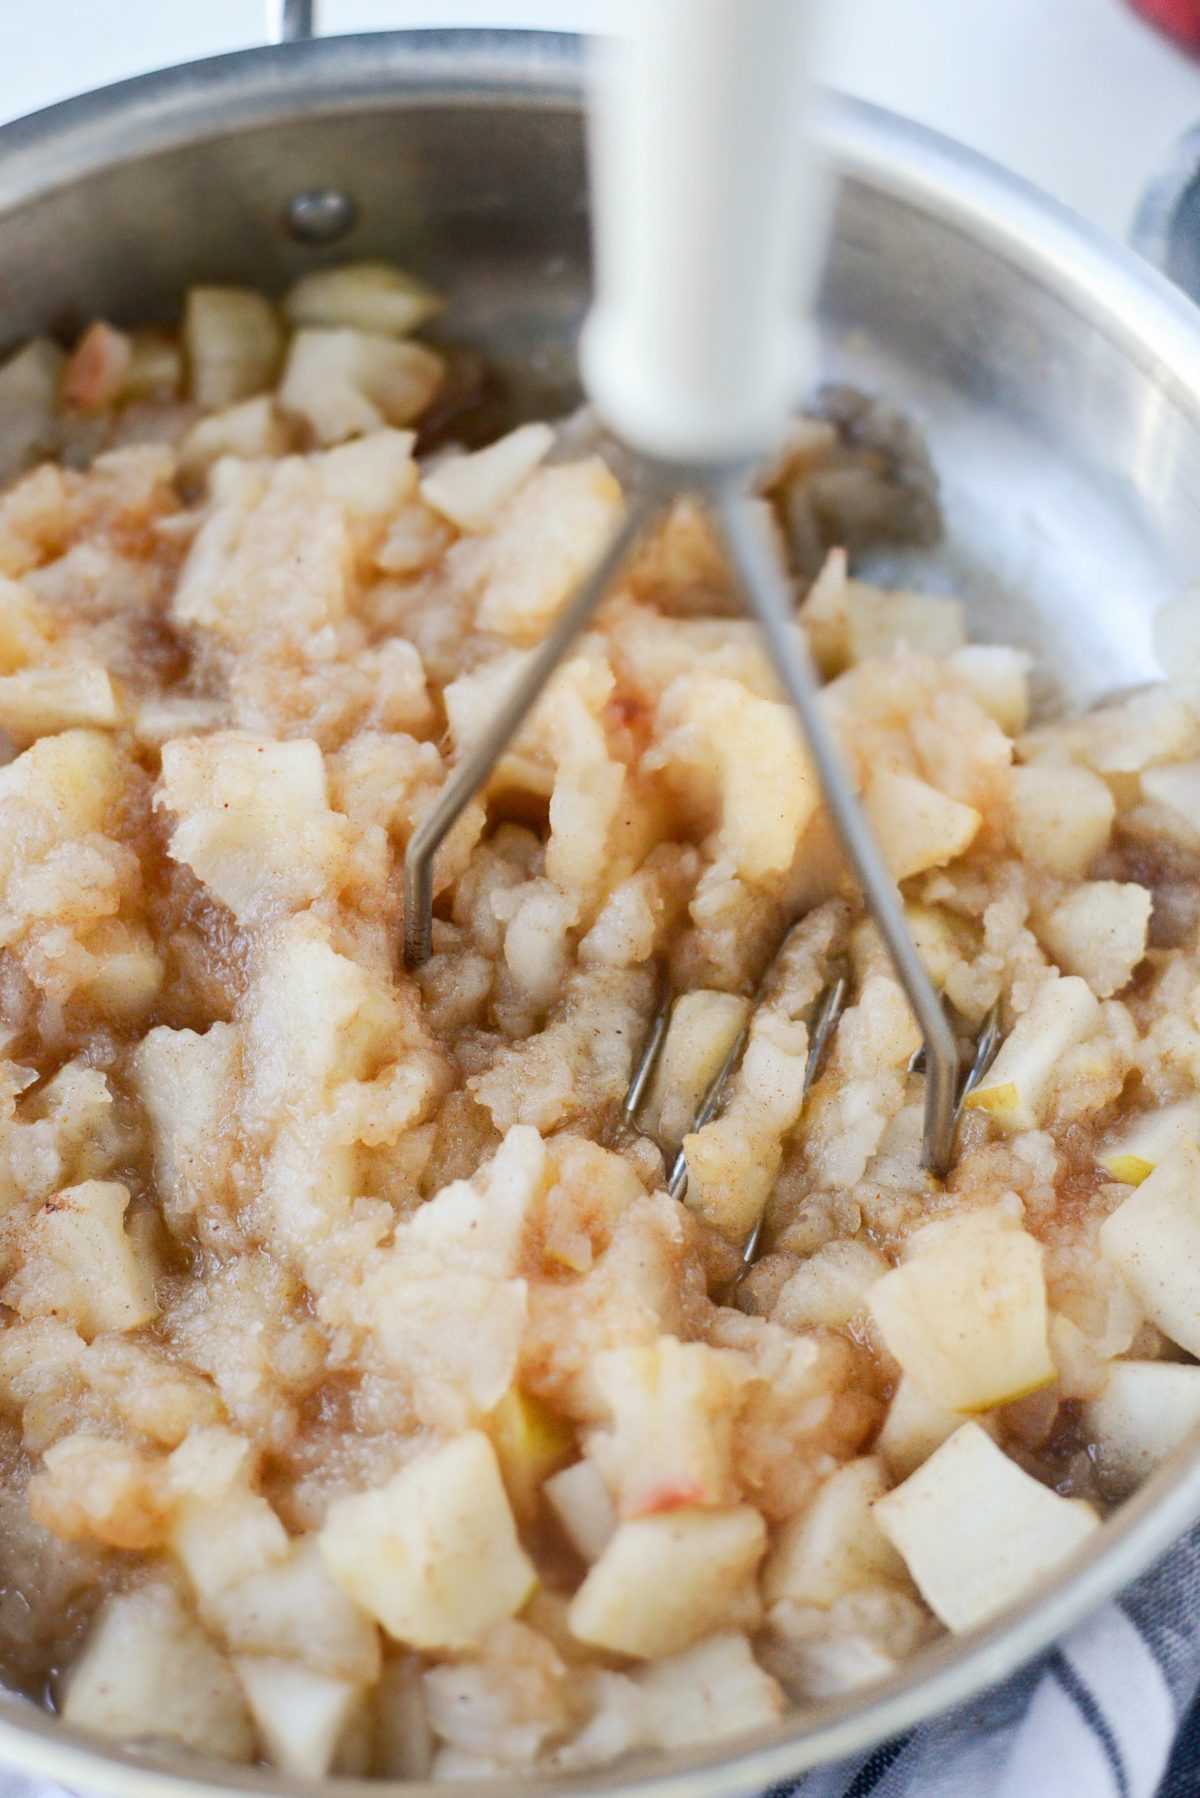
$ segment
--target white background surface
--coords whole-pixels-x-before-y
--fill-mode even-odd
[[[1017,169],[1118,235],[1126,235],[1140,194],[1185,129],[1200,120],[1200,68],[1128,11],[1123,0],[826,0],[827,28],[821,72],[833,84],[925,121]],[[0,119],[15,116],[84,89],[151,68],[262,41],[264,0],[0,0]],[[433,24],[506,24],[578,27],[600,16],[604,0],[323,0],[322,17],[327,30],[344,31]]]

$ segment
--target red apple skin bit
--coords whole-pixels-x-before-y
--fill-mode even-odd
[[[711,1497],[698,1481],[688,1484],[670,1485],[654,1489],[625,1514],[631,1517],[646,1516],[666,1513],[680,1508],[705,1504]]]
[[[76,347],[64,371],[62,386],[62,400],[65,405],[86,412],[100,412],[116,401],[128,371],[131,358],[131,347],[129,338],[101,320],[90,326]]]

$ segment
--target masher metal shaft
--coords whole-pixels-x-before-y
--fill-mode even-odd
[[[834,823],[924,1034],[928,1069],[923,1160],[932,1171],[944,1173],[952,1152],[957,1063],[955,1040],[906,926],[899,894],[875,845],[818,703],[816,677],[797,640],[787,583],[747,504],[746,471],[781,432],[805,369],[805,299],[818,266],[813,154],[808,146],[810,29],[816,0],[624,0],[593,97],[591,157],[596,293],[580,344],[584,385],[601,419],[643,464],[625,520],[601,559],[523,667],[504,703],[466,754],[408,846],[405,868],[405,956],[411,969],[431,953],[434,855],[452,825],[489,775],[552,673],[614,579],[635,540],[670,491],[701,491],[714,501],[735,568],[805,732]]]

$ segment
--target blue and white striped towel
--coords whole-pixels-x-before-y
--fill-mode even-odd
[[[1200,1782],[1200,1533],[1198,1528],[1172,1548],[1141,1581],[1074,1630],[1058,1647],[1000,1686],[860,1758],[816,1771],[768,1798],[1156,1798],[1199,1798]],[[70,1798],[50,1783],[0,1771],[0,1798]]]

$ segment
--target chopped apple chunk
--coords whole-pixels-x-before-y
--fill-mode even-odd
[[[977,1411],[1013,1400],[1054,1380],[1055,1368],[1047,1343],[1047,1304],[1041,1245],[1025,1231],[982,1212],[925,1225],[909,1242],[905,1261],[878,1281],[869,1292],[870,1309],[887,1346],[909,1378],[934,1402],[955,1411]]]
[[[307,423],[318,445],[327,446],[391,426],[407,426],[428,406],[442,382],[445,367],[440,357],[425,345],[349,328],[305,328],[298,330],[292,340],[278,394],[280,406]]]
[[[172,615],[178,623],[236,645],[271,635],[307,642],[345,613],[352,554],[346,507],[329,495],[324,471],[315,461],[293,455],[266,465],[227,458],[216,463],[210,484],[210,507],[191,545],[171,602]]]
[[[1107,784],[1096,774],[1081,766],[1046,762],[1017,767],[1011,774],[1011,838],[1021,857],[1065,879],[1082,878],[1108,843],[1115,812],[1115,801]]]
[[[301,277],[288,291],[283,302],[283,312],[290,324],[298,326],[341,327],[393,337],[407,337],[441,311],[444,303],[440,296],[408,272],[388,262],[364,260],[314,271]]]
[[[1060,899],[1040,921],[1039,936],[1063,972],[1084,977],[1097,997],[1106,998],[1123,989],[1145,955],[1151,910],[1151,895],[1143,886],[1130,882],[1096,881],[1080,886]]]
[[[946,664],[966,685],[978,706],[1011,738],[1024,731],[1029,715],[1029,674],[1032,658],[1024,652],[1003,645],[969,644],[953,652]]]
[[[124,1228],[124,1217],[130,1197],[127,1187],[115,1182],[91,1180],[62,1190],[48,1200],[30,1224],[20,1265],[3,1292],[4,1301],[23,1316],[66,1316],[84,1336],[91,1337],[102,1331],[136,1331],[158,1315],[152,1272]]]
[[[868,658],[893,655],[901,646],[935,659],[943,659],[965,646],[964,611],[961,601],[941,596],[877,588],[849,579],[844,589],[847,618],[847,645],[850,663],[858,663]]]
[[[593,564],[618,524],[623,505],[621,489],[604,462],[597,457],[587,461],[535,469],[501,508],[491,532],[483,541],[462,543],[452,553],[468,552],[480,580],[477,622],[482,629],[495,631],[515,642],[532,643],[538,640]]]
[[[469,1432],[417,1455],[386,1486],[335,1502],[320,1536],[321,1548],[334,1581],[396,1639],[425,1650],[471,1648],[491,1626],[519,1612],[536,1584],[536,1573],[519,1545],[494,1448],[480,1431]]]
[[[1197,720],[1188,705],[1163,685],[1136,689],[1126,698],[1091,710],[1072,725],[1056,724],[1038,727],[1026,734],[1018,748],[1027,759],[1059,761],[1063,751],[1107,777],[1154,772],[1160,764],[1180,763],[1197,752]]]
[[[951,971],[962,959],[970,959],[973,952],[971,933],[964,923],[942,907],[909,902],[904,906],[905,918],[910,933],[932,982],[941,991]]]
[[[275,379],[283,349],[283,335],[270,302],[261,294],[248,289],[225,287],[193,287],[188,292],[183,325],[184,348],[188,363],[192,398],[206,411],[228,406],[268,389]]]
[[[844,548],[836,547],[829,550],[797,613],[811,656],[822,674],[828,679],[842,673],[847,666],[849,657],[849,630],[846,600],[847,576],[847,556]]]
[[[190,1436],[172,1458],[169,1476],[178,1496],[170,1537],[171,1547],[189,1581],[205,1622],[223,1628],[226,1597],[267,1569],[283,1565],[288,1555],[288,1535],[266,1498],[251,1489],[247,1468],[248,1444],[230,1432],[215,1429]]]
[[[329,807],[324,762],[317,743],[300,739],[282,743],[240,732],[225,732],[202,738],[180,738],[163,745],[163,783],[157,802],[177,818],[170,840],[171,857],[189,865],[200,880],[241,919],[267,904],[292,909],[312,900],[337,880],[345,855],[345,821]]]
[[[84,727],[113,728],[120,722],[120,710],[109,674],[100,666],[80,660],[0,674],[0,727],[20,743],[65,730]]]
[[[198,1209],[220,1198],[235,1148],[227,1123],[235,1107],[236,1082],[241,1073],[241,1033],[235,1026],[217,1022],[204,1034],[161,1026],[148,1032],[136,1049],[131,1064],[132,1084],[148,1120],[156,1177],[167,1218],[179,1230],[191,1224]]]
[[[127,401],[146,401],[160,403],[178,399],[183,378],[184,362],[182,349],[165,331],[153,326],[135,329],[130,335],[130,359],[122,382],[121,399]]]
[[[538,1495],[546,1480],[571,1460],[575,1452],[574,1433],[569,1424],[541,1402],[513,1386],[483,1421],[496,1452],[504,1483],[516,1517],[527,1520],[536,1513]]]
[[[1186,762],[1175,762],[1147,769],[1140,775],[1143,795],[1162,808],[1164,826],[1181,842],[1190,848],[1200,845],[1200,759]]]
[[[1185,1139],[1165,1154],[1154,1170],[1101,1226],[1099,1240],[1102,1253],[1119,1267],[1126,1282],[1147,1315],[1169,1339],[1194,1355],[1200,1355],[1200,1148]]]
[[[515,494],[546,456],[554,440],[553,430],[543,424],[528,424],[517,429],[482,450],[441,460],[421,481],[420,492],[426,503],[463,532],[480,532],[490,527],[503,504]]]
[[[974,839],[982,820],[978,811],[950,797],[917,776],[882,766],[870,778],[864,796],[864,809],[886,863],[895,880],[901,881],[929,869],[944,866],[965,852]]]
[[[0,802],[13,798],[43,809],[53,823],[53,837],[63,842],[93,830],[102,830],[119,798],[121,783],[121,762],[111,737],[100,731],[79,729],[44,737],[0,769]]]
[[[1152,1173],[1164,1156],[1179,1144],[1185,1142],[1200,1145],[1200,1099],[1188,1099],[1166,1105],[1155,1111],[1145,1113],[1107,1139],[1097,1153],[1097,1161],[1117,1182],[1138,1186]]]
[[[182,1604],[173,1588],[164,1580],[106,1600],[81,1655],[67,1675],[59,1694],[59,1713],[68,1724],[124,1741],[167,1740],[239,1763],[252,1759],[254,1738],[242,1691],[233,1669]]]
[[[290,1540],[280,1557],[269,1541],[261,1564],[221,1587],[214,1608],[214,1619],[228,1648],[236,1654],[302,1665],[360,1689],[378,1677],[381,1663],[379,1633],[374,1621],[337,1586],[324,1563],[316,1537],[311,1535]]]
[[[63,351],[47,337],[36,337],[0,362],[0,481],[9,482],[37,459],[53,454],[62,441],[62,426],[58,411],[58,393],[64,361]]]
[[[572,1546],[588,1564],[599,1559],[617,1527],[616,1509],[607,1486],[592,1461],[581,1460],[553,1475],[544,1483],[543,1490],[552,1510]]]
[[[0,573],[0,673],[8,674],[43,658],[56,635],[56,623],[53,613],[24,585]]]
[[[364,1704],[363,1687],[348,1681],[329,1677],[297,1663],[264,1657],[238,1657],[233,1664],[244,1690],[263,1751],[271,1765],[284,1772],[311,1778],[321,1778],[333,1768],[342,1739]]]
[[[657,723],[663,739],[660,754],[667,758],[688,802],[717,813],[719,846],[743,878],[758,882],[791,866],[801,837],[820,803],[820,788],[790,706],[752,694],[738,681],[699,672],[682,676],[665,693]]]
[[[641,1127],[666,1145],[677,1147],[693,1125],[704,1096],[724,1065],[748,1019],[751,1008],[749,1001],[735,994],[701,989],[678,996],[671,1009],[669,1024],[642,1112]]]
[[[800,1265],[780,1291],[772,1314],[775,1321],[797,1331],[822,1326],[842,1328],[866,1309],[870,1292],[890,1268],[884,1256],[869,1243],[853,1239],[825,1244]]]
[[[80,969],[76,990],[113,1021],[129,1025],[143,1022],[162,986],[165,971],[148,930],[140,924],[130,924],[118,918],[102,919],[88,932],[85,943],[91,965]]]
[[[904,1480],[912,1473],[962,1425],[962,1413],[929,1397],[907,1374],[901,1379],[893,1396],[875,1448],[897,1480]],[[990,1419],[983,1418],[980,1423],[990,1432],[995,1428]]]
[[[985,1623],[1054,1572],[1099,1527],[1100,1519],[1087,1502],[1064,1498],[1031,1477],[1006,1456],[979,1425],[966,1422],[907,1481],[874,1503],[875,1521],[899,1551],[925,1601],[946,1626],[957,1633]]]
[[[180,470],[186,480],[197,481],[206,475],[214,463],[227,455],[243,459],[282,456],[289,448],[289,434],[278,414],[272,396],[261,394],[203,417],[193,425],[179,446],[178,457]]]
[[[744,1506],[728,1510],[689,1509],[623,1521],[570,1603],[569,1628],[578,1640],[645,1660],[678,1653],[714,1630],[753,1626],[759,1612],[754,1576],[766,1546],[766,1529],[757,1510]]]
[[[965,1100],[966,1107],[984,1111],[1007,1132],[1037,1129],[1049,1110],[1061,1061],[1067,1051],[1086,1039],[1100,1021],[1099,1003],[1085,980],[1076,975],[1045,982],[1028,1010],[1017,1021],[984,1079]]]
[[[876,1457],[865,1457],[847,1463],[823,1481],[811,1503],[785,1523],[764,1567],[762,1579],[765,1602],[769,1605],[784,1601],[827,1607],[846,1594],[867,1588],[909,1584],[904,1562],[873,1516],[873,1504],[887,1492],[890,1483],[882,1464]]]
[[[1200,1426],[1200,1366],[1163,1361],[1118,1361],[1110,1363],[1104,1388],[1085,1408],[1086,1425],[1096,1440],[1103,1466],[1129,1488],[1143,1481]]]
[[[745,1635],[729,1630],[709,1637],[691,1648],[637,1674],[637,1682],[642,1695],[648,1733],[654,1746],[667,1748],[699,1745],[757,1729],[782,1716],[786,1702],[779,1684],[757,1664]]]
[[[612,1428],[593,1434],[588,1450],[616,1495],[619,1515],[629,1518],[691,1506],[727,1504],[738,1495],[731,1468],[733,1424],[748,1372],[735,1356],[702,1343],[684,1343],[665,1335],[653,1344],[609,1349],[592,1362],[592,1381],[611,1412]]]

